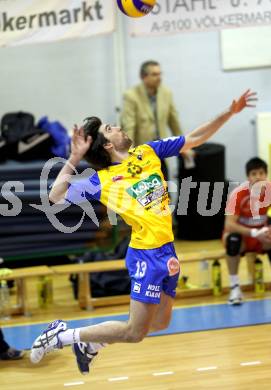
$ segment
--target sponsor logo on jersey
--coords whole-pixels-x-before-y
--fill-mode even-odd
[[[136,183],[132,186],[127,189],[128,194],[138,201],[142,206],[145,206],[157,199],[162,197],[165,191],[161,177],[157,174],[154,174]]]
[[[178,259],[174,257],[173,257],[168,260],[167,265],[169,273],[169,276],[173,276],[177,274],[179,274],[178,273],[180,269],[180,265]]]
[[[161,293],[160,290],[160,286],[156,285],[149,284],[147,290],[145,294],[145,296],[153,298],[160,298]]]
[[[140,293],[141,287],[141,283],[139,283],[135,282],[133,288],[133,292],[138,293]]]
[[[123,179],[125,177],[121,175],[116,175],[118,176],[114,176],[112,179],[113,182],[115,182]]]

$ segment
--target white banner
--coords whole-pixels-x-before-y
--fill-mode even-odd
[[[109,33],[113,31],[115,27],[115,16],[116,6],[112,0],[30,0],[0,0],[0,46],[13,46],[21,44],[37,43],[67,39],[87,37],[93,35]]]
[[[229,28],[236,28],[254,26],[271,25],[271,0],[158,0],[151,14],[139,19],[129,19],[129,26],[131,35],[161,35],[179,33],[194,31],[202,31],[219,30]]]

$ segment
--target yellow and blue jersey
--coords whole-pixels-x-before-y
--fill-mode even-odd
[[[74,182],[70,185],[66,195],[66,200],[77,204],[83,202],[92,198],[98,200],[104,205],[121,216],[126,223],[132,227],[132,233],[130,247],[137,249],[152,249],[160,247],[174,240],[172,229],[172,220],[171,211],[169,207],[169,199],[167,185],[164,179],[161,169],[161,159],[178,155],[185,142],[185,138],[181,136],[179,137],[173,137],[148,143],[129,150],[127,158],[95,173],[90,177]]]

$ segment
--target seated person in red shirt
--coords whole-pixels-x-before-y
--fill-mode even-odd
[[[229,304],[234,305],[238,305],[242,303],[242,294],[238,274],[240,254],[247,252],[255,252],[260,253],[267,252],[270,259],[271,251],[271,228],[267,227],[267,210],[271,203],[271,183],[267,181],[267,164],[261,159],[256,157],[248,161],[246,165],[246,172],[248,181],[234,189],[230,195],[227,204],[226,211],[225,226],[223,236],[223,241],[226,249],[228,266],[230,281],[230,289]]]

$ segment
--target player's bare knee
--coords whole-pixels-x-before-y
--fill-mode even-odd
[[[161,322],[161,326],[160,330],[164,330],[168,328],[170,321],[170,319],[166,321],[162,323]]]
[[[153,331],[156,331],[154,332],[164,330],[168,328],[170,320],[166,321],[165,321],[153,324],[152,327]]]
[[[135,334],[130,334],[127,339],[128,342],[131,343],[138,343],[142,341],[145,337],[145,334],[139,333],[133,333]]]
[[[129,327],[126,334],[126,342],[131,343],[138,343],[142,341],[144,339],[148,332],[148,329],[144,328],[138,328],[140,329]]]

